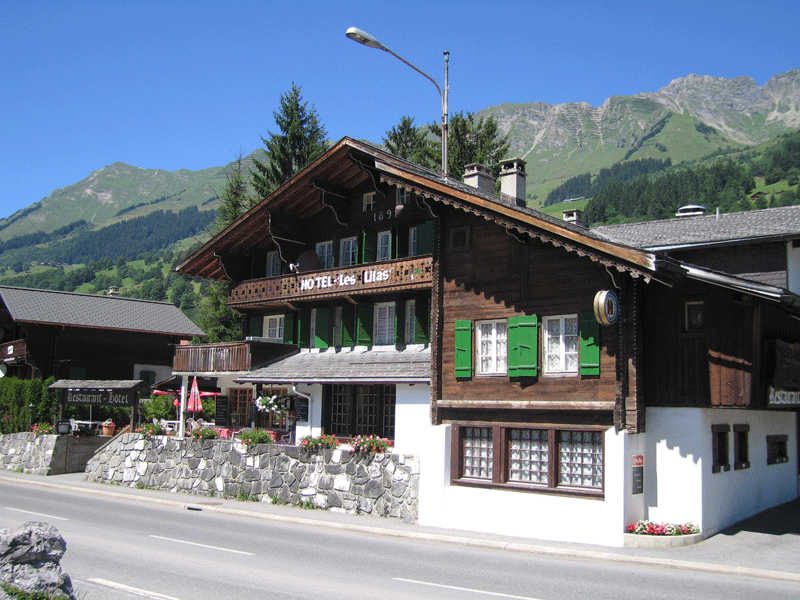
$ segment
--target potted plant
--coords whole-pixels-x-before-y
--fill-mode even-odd
[[[102,423],[102,430],[104,436],[110,436],[114,435],[115,425],[111,419],[108,419]]]

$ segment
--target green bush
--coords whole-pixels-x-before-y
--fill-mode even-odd
[[[10,377],[0,379],[0,433],[14,433],[28,431],[33,423],[54,423],[57,414],[58,398],[57,393],[47,388],[55,380],[51,378],[43,382],[41,379],[26,380]]]
[[[246,445],[263,444],[275,444],[276,440],[275,436],[271,431],[264,429],[256,429],[252,430],[247,430],[240,433],[238,437],[241,442]]]

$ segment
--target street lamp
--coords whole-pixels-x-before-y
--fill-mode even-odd
[[[368,47],[385,51],[398,59],[431,81],[435,86],[441,98],[442,104],[442,173],[445,179],[448,175],[448,105],[449,83],[449,51],[444,51],[445,76],[444,83],[444,92],[434,79],[386,47],[371,35],[354,27],[350,27],[346,32],[347,37],[363,45]]]

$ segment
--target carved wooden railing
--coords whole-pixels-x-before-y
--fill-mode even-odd
[[[342,296],[393,290],[419,289],[431,286],[433,278],[432,257],[428,256],[417,257],[338,268],[250,280],[240,283],[229,292],[228,305],[238,306],[268,302]]]
[[[182,345],[176,346],[173,361],[173,372],[215,372],[246,371],[250,369],[252,361],[250,344],[243,342],[241,343],[227,343],[196,345]]]

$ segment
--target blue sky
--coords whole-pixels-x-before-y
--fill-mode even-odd
[[[597,107],[609,96],[659,90],[674,79],[694,73],[729,78],[748,75],[761,85],[777,74],[800,67],[800,32],[797,1],[612,1],[545,0],[513,1],[383,1],[133,0],[120,1],[2,0],[0,7],[0,203],[0,217],[6,217],[116,161],[146,168],[195,170],[223,165],[262,146],[261,137],[276,129],[272,113],[293,82],[302,87],[303,98],[315,106],[333,141],[346,136],[377,141],[406,114],[421,124],[441,120],[441,103],[433,85],[387,53],[361,46],[345,37],[347,27],[357,26],[443,84],[443,50],[450,51],[450,112],[478,110],[505,102],[587,102]]]

